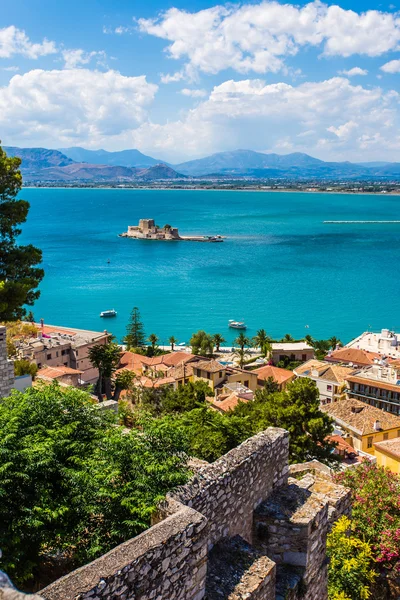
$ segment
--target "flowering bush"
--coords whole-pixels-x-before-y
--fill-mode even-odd
[[[354,532],[360,539],[368,541],[372,547],[375,559],[385,568],[400,571],[400,480],[398,476],[367,461],[355,469],[351,469],[339,474],[335,478],[338,483],[350,488],[352,495],[352,512]]]

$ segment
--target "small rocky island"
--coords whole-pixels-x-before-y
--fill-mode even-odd
[[[222,236],[180,236],[178,229],[167,224],[162,227],[156,225],[154,219],[140,219],[138,226],[128,226],[128,230],[119,236],[137,239],[167,241],[184,241],[207,242],[222,242],[223,240]]]

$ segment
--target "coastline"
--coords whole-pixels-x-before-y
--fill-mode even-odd
[[[380,191],[370,191],[334,190],[308,190],[284,188],[285,189],[261,189],[239,188],[230,189],[220,188],[207,188],[201,187],[185,188],[163,187],[130,187],[108,186],[90,186],[86,187],[78,186],[37,186],[29,185],[22,188],[23,189],[76,190],[100,190],[143,191],[172,191],[176,192],[180,191],[185,192],[191,191],[212,192],[241,192],[264,193],[287,193],[310,194],[324,194],[359,195],[363,195],[400,196],[400,189],[395,191],[388,192]]]

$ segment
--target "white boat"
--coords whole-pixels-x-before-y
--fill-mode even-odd
[[[116,317],[118,312],[113,309],[111,310],[102,311],[100,314],[100,317],[105,318]]]
[[[242,321],[239,321],[229,320],[228,326],[231,328],[237,329],[246,330],[247,328],[246,324]]]

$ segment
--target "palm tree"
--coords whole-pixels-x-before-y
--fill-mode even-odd
[[[314,342],[315,342],[311,335],[307,334],[309,335],[306,335],[304,339],[310,346],[314,346]]]
[[[331,349],[335,350],[337,346],[342,346],[342,343],[340,339],[335,336],[332,336],[328,341],[330,344]]]
[[[216,348],[216,352],[219,352],[221,344],[222,344],[226,341],[221,334],[216,333],[216,334],[213,335],[213,343],[215,344]]]
[[[159,339],[156,334],[150,334],[148,338],[148,340],[151,344],[152,349],[155,350],[155,346],[156,346]]]
[[[234,351],[234,353],[239,359],[239,365],[242,370],[244,366],[245,357],[248,356],[249,356],[249,352],[242,347],[238,348],[237,347]]]
[[[258,329],[256,336],[253,337],[253,344],[255,348],[260,348],[263,356],[266,356],[266,346],[271,340],[270,335],[269,337],[264,329],[260,329],[259,331]]]
[[[171,351],[174,351],[174,345],[178,343],[178,339],[177,339],[173,336],[172,335],[169,339],[169,342],[171,346]]]
[[[243,352],[245,346],[249,346],[250,344],[250,340],[242,331],[234,341],[234,345],[235,344],[240,347],[240,348]]]
[[[289,334],[285,334],[285,336],[283,337],[281,341],[284,342],[294,342],[294,338]]]

